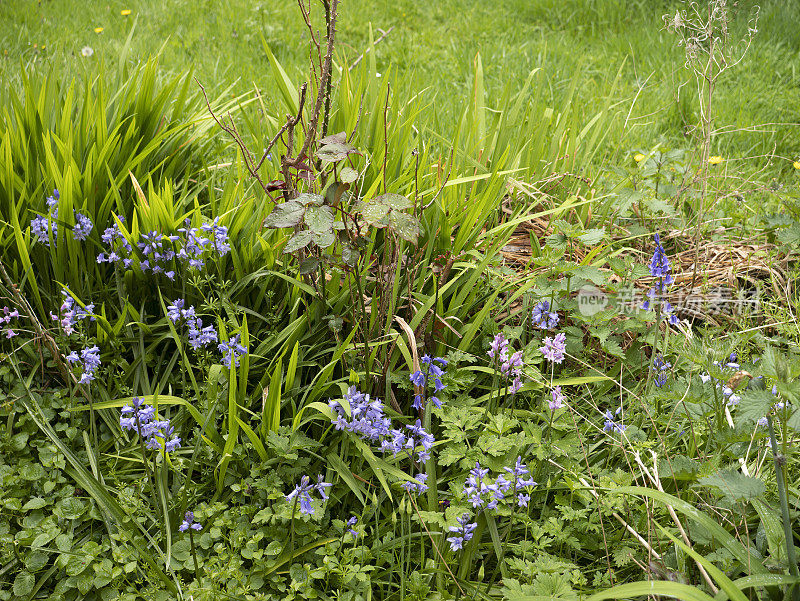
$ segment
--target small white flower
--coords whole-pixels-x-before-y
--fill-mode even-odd
[[[92,48],[88,46],[84,46],[81,50],[81,55],[84,57],[91,57],[94,53],[94,52]]]

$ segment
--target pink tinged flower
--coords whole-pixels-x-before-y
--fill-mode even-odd
[[[540,347],[540,350],[545,358],[555,363],[561,364],[564,359],[566,347],[566,336],[564,332],[556,334],[554,338],[548,337],[544,338],[544,346]]]

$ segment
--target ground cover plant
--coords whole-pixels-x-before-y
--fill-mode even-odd
[[[236,21],[239,35],[258,45],[247,67],[269,83],[251,93],[221,70],[187,73],[163,66],[184,56],[169,46],[139,62],[153,32],[138,37],[133,7],[105,8],[124,28],[96,50],[116,59],[89,63],[95,48],[72,57],[56,36],[49,69],[41,70],[39,49],[21,66],[1,65],[14,85],[4,92],[0,144],[0,599],[625,599],[658,596],[692,600],[800,597],[796,548],[800,355],[797,310],[800,157],[790,116],[754,140],[738,129],[764,129],[755,116],[781,115],[792,86],[775,84],[776,105],[733,118],[730,97],[747,82],[764,82],[757,66],[775,59],[759,28],[784,33],[791,47],[793,7],[680,3],[651,7],[588,2],[516,7],[556,29],[570,10],[652,27],[638,39],[669,39],[673,47],[660,59],[689,83],[673,87],[686,137],[660,116],[648,127],[637,125],[646,84],[631,88],[622,54],[589,90],[579,74],[548,91],[561,66],[527,64],[519,85],[499,89],[485,53],[470,51],[466,106],[456,103],[435,60],[421,70],[444,79],[440,93],[422,89],[403,53],[390,65],[391,32],[362,26],[354,49],[347,32],[359,27],[357,3],[322,0],[292,4],[293,43],[281,49],[264,14],[285,9],[259,5],[262,22]],[[513,31],[488,46],[520,48]],[[208,54],[185,42],[182,48],[207,66]],[[33,24],[4,5],[20,32]],[[464,19],[485,9],[465,2]],[[449,55],[440,39],[427,52]],[[588,21],[580,33],[601,36]],[[218,6],[206,18],[218,28]]]

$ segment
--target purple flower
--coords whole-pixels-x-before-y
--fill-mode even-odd
[[[358,516],[353,516],[347,520],[346,524],[347,528],[347,532],[349,532],[354,538],[358,538],[358,532],[351,528],[358,523]]]
[[[401,485],[402,488],[410,493],[415,495],[424,494],[429,488],[426,483],[428,475],[425,473],[419,473],[412,481],[404,481]]]
[[[222,363],[227,367],[231,368],[231,361],[237,368],[239,365],[239,357],[242,355],[247,353],[247,349],[239,344],[240,335],[236,334],[227,341],[221,342],[218,346],[219,351],[223,353],[223,358]]]
[[[494,338],[490,345],[490,349],[487,353],[489,357],[496,360],[500,360],[501,357],[506,350],[509,342],[502,333],[498,333]]]
[[[434,391],[436,394],[447,387],[440,380],[443,373],[442,369],[436,365],[437,362],[443,366],[447,366],[448,362],[443,358],[436,357],[432,358],[426,354],[420,359],[425,366],[425,370],[418,370],[410,374],[410,380],[415,386],[425,388],[430,382],[432,376]],[[416,394],[412,404],[412,408],[420,410],[423,408],[423,394]],[[439,398],[431,395],[430,400],[437,407],[441,407],[441,402]]]
[[[450,527],[449,531],[455,534],[447,538],[451,545],[451,550],[455,551],[463,548],[463,544],[471,540],[477,527],[477,523],[469,523],[470,518],[469,514],[466,513],[457,518],[458,526]]]
[[[187,511],[184,516],[184,520],[179,527],[179,531],[183,532],[191,528],[196,531],[202,530],[202,525],[194,521],[194,515],[192,511]]]
[[[286,501],[292,501],[298,498],[301,512],[309,515],[313,515],[314,511],[312,504],[312,500],[310,493],[316,490],[324,499],[328,498],[324,491],[325,488],[331,486],[331,484],[323,482],[323,476],[319,476],[317,484],[312,484],[308,475],[303,475],[300,482],[290,494],[286,496]]]
[[[543,329],[553,329],[558,325],[559,317],[557,313],[550,311],[550,305],[549,301],[545,300],[536,304],[532,312],[532,322],[534,326]]]
[[[167,307],[167,315],[170,320],[175,323],[180,320],[182,315],[181,311],[183,308],[185,303],[184,299],[177,298],[172,304]]]
[[[622,433],[627,427],[623,424],[618,424],[615,420],[617,415],[619,415],[622,410],[622,406],[613,413],[609,410],[606,411],[604,415],[605,420],[603,430],[606,432],[615,432]]]
[[[75,217],[76,223],[72,231],[75,239],[81,241],[86,239],[93,229],[93,224],[89,218],[82,214],[76,212]]]
[[[561,364],[564,359],[566,347],[566,336],[564,332],[556,334],[554,338],[548,337],[544,337],[544,346],[540,347],[540,350],[545,358],[555,363]]]
[[[549,407],[551,411],[555,411],[557,409],[563,408],[564,404],[565,397],[561,390],[561,386],[555,386],[551,392],[551,396],[552,400],[549,403]]]
[[[667,380],[668,370],[672,367],[670,363],[665,361],[660,353],[654,357],[652,369],[655,373],[654,381],[656,386],[660,388],[664,386]]]

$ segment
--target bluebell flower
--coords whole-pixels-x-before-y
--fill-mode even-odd
[[[183,521],[179,527],[179,531],[183,532],[191,528],[193,530],[198,531],[202,529],[202,525],[195,521],[194,515],[192,511],[186,511]]]
[[[401,485],[402,488],[412,494],[417,495],[424,494],[430,488],[426,485],[428,474],[424,473],[418,473],[412,481],[403,481]]]
[[[3,306],[3,314],[0,318],[0,324],[5,324],[6,327],[3,330],[3,334],[8,340],[18,335],[10,326],[11,320],[14,319],[19,318],[19,313],[17,309],[10,310],[8,306]]]
[[[97,263],[104,263],[121,264],[124,269],[129,269],[133,264],[133,260],[131,257],[133,250],[131,245],[122,233],[119,227],[115,221],[111,227],[106,228],[101,236],[102,242],[108,247],[108,255],[104,252],[99,253],[97,257]],[[118,215],[119,222],[124,222],[124,218]]]
[[[659,295],[662,295],[668,286],[673,283],[673,278],[670,272],[670,264],[660,240],[659,234],[655,233],[654,237],[656,247],[649,266],[650,272],[653,277],[659,278],[654,287],[650,289],[647,295],[648,299],[643,302],[642,307],[645,310],[650,310],[652,301]],[[680,319],[673,313],[673,309],[669,302],[664,301],[662,304],[662,310],[671,325],[677,325]]]
[[[655,373],[654,380],[655,385],[660,388],[666,384],[668,374],[668,370],[673,366],[670,363],[665,361],[660,352],[654,358],[652,368]]]
[[[606,432],[617,432],[619,433],[624,432],[627,426],[620,424],[616,423],[616,416],[621,412],[622,408],[620,406],[613,414],[610,409],[606,411],[604,415],[605,420],[603,430]]]
[[[545,358],[555,363],[559,364],[563,362],[565,356],[566,346],[566,335],[562,331],[553,338],[549,337],[545,337],[543,341],[544,343],[540,350]]]
[[[347,532],[350,533],[355,539],[359,536],[357,531],[355,531],[352,527],[357,524],[358,520],[358,516],[353,516],[346,521]]]
[[[69,335],[75,331],[75,326],[77,322],[88,318],[91,322],[96,320],[93,314],[94,307],[93,303],[87,304],[85,308],[80,306],[66,289],[62,289],[61,293],[64,298],[60,310],[59,316],[51,314],[51,319],[59,321],[65,333]]]
[[[447,538],[447,539],[451,546],[451,550],[455,551],[463,548],[464,543],[468,542],[472,538],[477,527],[477,523],[470,523],[470,515],[466,513],[457,518],[458,526],[450,527],[449,530],[454,535]]]
[[[415,386],[426,388],[429,384],[432,378],[434,391],[436,394],[447,387],[440,380],[444,372],[436,363],[438,363],[443,366],[447,366],[448,362],[443,358],[436,357],[432,358],[426,354],[421,358],[421,362],[425,365],[425,370],[418,370],[410,374],[410,380]],[[419,410],[423,409],[423,394],[416,394],[412,404],[412,408]],[[430,396],[429,399],[436,407],[441,407],[441,400],[436,396]]]
[[[230,368],[232,361],[235,367],[239,367],[239,357],[242,355],[247,353],[247,349],[243,346],[239,344],[240,335],[236,334],[227,341],[221,342],[218,346],[219,351],[223,353],[223,357],[222,362],[225,366]]]
[[[303,475],[300,482],[290,494],[286,496],[286,501],[293,501],[298,498],[301,512],[310,515],[314,515],[314,510],[312,504],[312,498],[310,493],[316,490],[323,495],[323,499],[327,499],[327,495],[324,495],[324,488],[332,485],[322,481],[322,476],[319,477],[317,484],[312,484],[309,476]]]
[[[499,361],[505,350],[507,349],[509,342],[502,333],[498,333],[494,338],[490,345],[490,349],[487,353],[490,358]]]
[[[87,216],[76,212],[75,217],[76,223],[72,231],[75,239],[81,241],[86,239],[93,229],[93,224]]]
[[[185,303],[184,299],[177,298],[172,304],[167,306],[167,316],[173,323],[177,323],[182,317],[181,311],[184,307]]]
[[[561,386],[555,386],[551,392],[551,398],[552,400],[548,402],[550,410],[554,411],[557,409],[563,408],[564,404],[565,397],[561,390]]]
[[[532,322],[535,327],[552,330],[559,324],[559,317],[557,313],[550,310],[550,301],[544,300],[535,305],[532,311]]]

